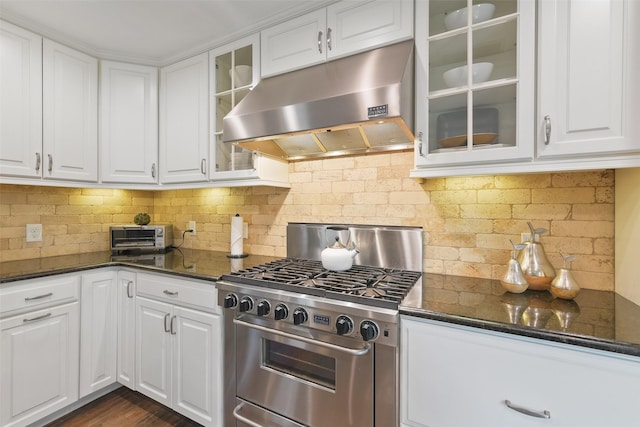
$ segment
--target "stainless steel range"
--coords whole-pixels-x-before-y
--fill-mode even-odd
[[[386,427],[399,425],[398,392],[399,370],[398,366],[399,304],[414,293],[422,271],[422,229],[416,227],[365,226],[290,223],[287,228],[287,258],[225,275],[217,282],[219,304],[224,307],[225,335],[225,426],[278,427],[306,426],[317,427]],[[345,237],[357,248],[352,267],[345,271],[332,271],[323,267],[322,252],[330,243]]]

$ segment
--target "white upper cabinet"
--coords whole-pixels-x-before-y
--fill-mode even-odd
[[[0,174],[12,176],[41,177],[42,166],[42,37],[0,20]]]
[[[158,174],[158,68],[108,61],[100,61],[100,158],[102,182],[137,183],[156,183]]]
[[[98,162],[97,155],[98,148],[97,139],[97,96],[98,72],[97,59],[49,40],[45,39],[43,43],[43,158],[44,178],[77,181],[97,181]]]
[[[416,124],[415,169],[411,171],[411,177],[425,177],[512,173],[524,173],[640,166],[640,124],[637,118],[640,107],[640,81],[637,77],[640,67],[640,5],[634,0],[543,0],[538,2],[509,0],[492,2],[495,8],[485,16],[477,12],[456,23],[456,18],[465,17],[460,8],[483,9],[479,0],[416,1]],[[492,63],[485,76],[457,67],[474,65],[480,67],[479,63]],[[534,20],[537,5],[537,29]]]
[[[539,157],[545,157],[609,154],[619,152],[640,151],[640,134],[638,124],[640,85],[639,81],[640,65],[640,5],[635,1],[603,0],[597,1],[570,1],[547,0],[539,2],[539,44],[538,55],[539,91],[537,124]]]
[[[453,165],[532,159],[534,155],[533,144],[534,87],[535,69],[535,4],[529,1],[502,1],[484,5],[472,0],[434,0],[416,2],[416,150],[415,163],[418,168],[427,167],[449,168]],[[465,12],[471,8],[475,9],[473,15]]]
[[[320,63],[326,61],[326,50],[324,42],[326,27],[326,10],[322,9],[285,22],[279,25],[261,31],[261,75],[265,77]]]
[[[160,153],[160,183],[200,182],[208,180],[209,154],[208,116],[209,96],[208,90],[209,76],[208,52],[199,55],[162,68],[160,74]]]
[[[349,55],[376,47],[412,38],[414,34],[413,0],[369,0],[367,1],[344,1],[333,4],[327,7],[326,50],[327,59],[332,59]]]
[[[210,179],[219,183],[224,182],[229,185],[248,185],[265,184],[277,186],[288,186],[288,167],[286,162],[276,160],[223,141],[223,119],[250,91],[260,79],[260,38],[257,34],[210,51],[209,55],[210,67],[211,115],[211,154]]]
[[[261,75],[264,77],[302,68],[329,60],[410,38],[413,36],[413,0],[369,0],[365,1],[342,1],[328,7],[285,22],[261,32]]]

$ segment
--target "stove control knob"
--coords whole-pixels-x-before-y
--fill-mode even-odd
[[[378,337],[379,331],[377,325],[371,321],[366,320],[360,323],[360,332],[364,341],[369,341],[374,339]]]
[[[253,301],[251,297],[245,296],[241,298],[239,305],[239,311],[242,312],[247,312],[252,310],[253,306]]]
[[[299,325],[305,323],[308,319],[308,315],[305,309],[300,307],[299,307],[294,310],[293,315],[293,319],[294,325]]]
[[[349,317],[342,315],[340,315],[336,320],[336,327],[338,335],[345,335],[350,334],[353,330],[353,322]]]
[[[270,305],[268,301],[264,300],[263,300],[257,304],[257,314],[260,316],[265,316],[269,314],[270,312]]]
[[[232,308],[236,307],[238,303],[238,299],[236,295],[231,293],[224,298],[224,300],[223,304],[224,308]]]
[[[288,316],[288,309],[286,305],[282,304],[277,304],[274,311],[274,316],[275,320],[283,320],[287,318]]]

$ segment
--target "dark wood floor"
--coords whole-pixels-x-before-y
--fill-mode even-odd
[[[44,427],[99,427],[160,426],[199,427],[199,424],[152,400],[141,394],[124,387],[120,388],[51,423]]]

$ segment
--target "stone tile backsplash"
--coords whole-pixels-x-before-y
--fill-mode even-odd
[[[12,185],[0,185],[0,261],[104,250],[108,250],[108,227],[112,224],[132,223],[136,212],[150,212],[153,223],[174,223],[174,244],[180,244],[188,220],[196,220],[197,236],[186,236],[184,246],[206,250],[229,251],[230,217],[238,212],[249,225],[249,237],[244,244],[245,251],[257,255],[282,256],[286,255],[286,226],[288,222],[328,222],[423,226],[425,246],[424,271],[429,272],[483,278],[501,278],[510,255],[510,240],[520,241],[520,234],[528,232],[527,220],[550,231],[541,238],[553,266],[561,267],[560,251],[578,256],[572,267],[576,279],[581,287],[602,290],[614,290],[614,170],[503,176],[462,177],[417,180],[407,177],[413,161],[412,152],[395,153],[296,162],[290,164],[291,188],[257,187],[154,191],[61,188]],[[43,242],[25,242],[26,223],[43,223]]]

